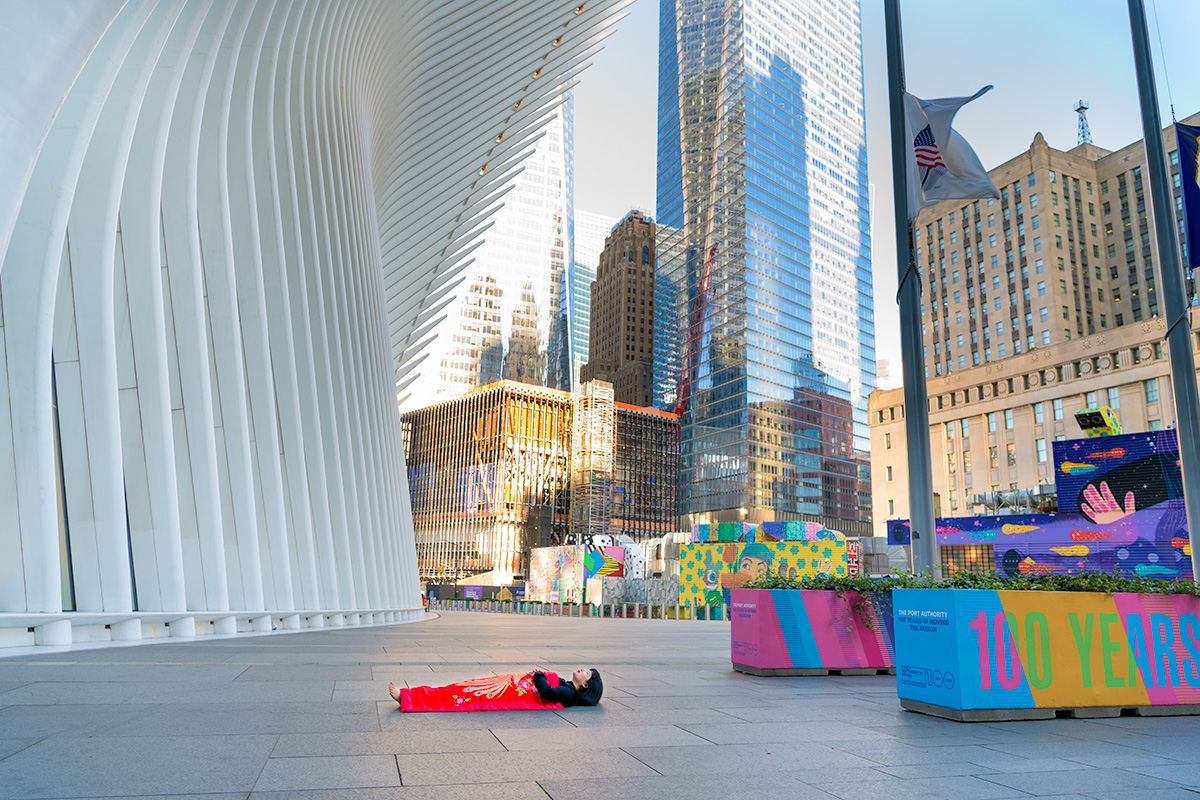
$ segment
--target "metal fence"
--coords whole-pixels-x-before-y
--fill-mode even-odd
[[[729,617],[729,606],[707,606],[663,605],[635,603],[588,604],[562,603],[548,603],[518,600],[508,601],[464,599],[445,599],[430,602],[427,610],[461,611],[569,617],[717,621],[727,621]]]

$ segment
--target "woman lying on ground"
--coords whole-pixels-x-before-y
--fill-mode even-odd
[[[570,706],[598,704],[604,689],[599,672],[591,667],[576,670],[568,682],[551,672],[535,671],[527,673],[511,673],[474,679],[439,687],[422,686],[402,689],[389,682],[389,694],[405,712],[430,711],[461,711],[559,709]]]

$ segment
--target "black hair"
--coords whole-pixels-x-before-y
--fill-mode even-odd
[[[577,696],[583,705],[594,706],[598,704],[603,692],[603,685],[600,674],[595,668],[592,668],[590,677],[585,688],[580,689],[576,689]]]

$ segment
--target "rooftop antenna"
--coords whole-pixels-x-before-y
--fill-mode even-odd
[[[1089,124],[1087,120],[1086,113],[1090,106],[1087,102],[1081,99],[1077,103],[1074,108],[1078,115],[1077,145],[1086,144],[1092,144],[1093,142]]]

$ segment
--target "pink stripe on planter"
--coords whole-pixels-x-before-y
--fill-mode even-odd
[[[1200,688],[1188,687],[1179,670],[1193,668],[1192,657],[1183,643],[1183,634],[1180,617],[1184,614],[1200,615],[1200,598],[1186,595],[1145,595],[1125,593],[1113,594],[1116,607],[1126,628],[1127,642],[1129,641],[1129,614],[1137,614],[1141,624],[1142,636],[1150,656],[1150,675],[1141,674],[1142,684],[1152,705],[1189,704],[1200,703]],[[1162,655],[1156,647],[1154,639],[1155,633],[1160,633],[1151,623],[1151,614],[1163,614],[1171,620],[1171,643],[1169,650],[1174,656],[1174,675],[1164,675],[1168,683],[1173,680],[1180,682],[1180,686],[1156,686],[1159,670],[1164,668]]]
[[[758,604],[760,640],[759,662],[751,665],[766,669],[773,668],[787,668],[791,666],[790,656],[771,592],[763,592],[759,594],[762,601]]]

